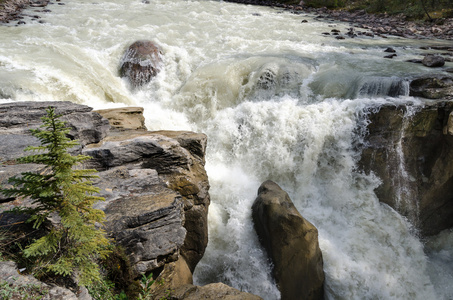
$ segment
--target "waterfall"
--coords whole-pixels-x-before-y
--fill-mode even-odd
[[[250,209],[260,184],[267,178],[277,182],[289,195],[302,215],[319,228],[319,244],[323,253],[327,299],[452,299],[453,291],[447,279],[452,277],[451,232],[442,233],[429,249],[412,231],[410,222],[386,205],[379,202],[374,190],[381,183],[379,178],[359,172],[357,166],[367,124],[366,111],[389,103],[414,104],[414,98],[408,96],[408,77],[427,71],[422,65],[406,63],[404,59],[416,57],[423,42],[398,38],[361,38],[338,40],[321,34],[333,28],[347,32],[348,24],[326,22],[308,14],[298,15],[282,10],[214,1],[182,1],[170,0],[140,1],[114,0],[106,2],[79,0],[51,6],[52,13],[32,12],[41,16],[43,23],[25,17],[26,26],[0,26],[0,101],[26,101],[68,100],[100,108],[139,105],[145,108],[146,127],[151,130],[191,130],[206,133],[208,137],[206,165],[211,186],[211,204],[209,210],[209,243],[205,256],[195,270],[195,281],[199,284],[221,281],[239,289],[257,294],[268,300],[279,299],[279,292],[271,275],[271,266],[254,233]],[[163,53],[162,71],[149,83],[134,90],[118,74],[119,62],[127,46],[141,39],[150,39],[159,45]],[[399,52],[393,60],[383,59],[383,52],[390,45]],[[402,178],[401,187],[412,181],[405,173],[404,158],[400,157]]]

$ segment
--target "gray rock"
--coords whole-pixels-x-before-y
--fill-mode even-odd
[[[183,203],[180,195],[173,191],[160,185],[155,185],[152,189],[152,193],[135,196],[122,197],[118,199],[109,201],[105,210],[106,216],[105,227],[107,231],[116,241],[124,247],[137,274],[143,274],[162,266],[166,263],[177,260],[179,255],[179,251],[184,242],[186,234],[184,223]]]
[[[174,197],[179,196],[183,204],[185,221],[178,221],[180,225],[184,227],[187,232],[184,243],[177,246],[192,272],[203,255],[208,241],[207,228],[207,212],[210,200],[208,192],[209,186],[206,173],[204,169],[204,153],[206,145],[206,135],[187,132],[162,132],[126,132],[121,135],[108,136],[101,144],[88,146],[83,150],[83,154],[94,157],[85,167],[94,168],[103,171],[99,174],[101,179],[95,183],[102,189],[101,195],[109,201],[101,205],[110,215],[109,204],[110,199],[127,201],[131,194],[142,197],[151,193],[165,197],[170,190],[175,191]],[[154,265],[150,264],[146,272],[151,271]],[[182,229],[175,230],[174,227],[171,231],[182,233]],[[122,229],[109,230],[113,232],[121,232]],[[173,255],[174,249],[166,254]],[[152,251],[150,248],[142,251]],[[143,213],[139,208],[138,213]],[[123,214],[129,214],[126,210]],[[174,260],[173,256],[169,261]]]
[[[54,101],[56,102],[19,102],[0,104],[0,144],[5,146],[17,153],[21,152],[28,141],[33,145],[38,145],[38,140],[30,136],[29,130],[39,128],[42,124],[41,118],[46,114],[45,110],[50,106],[55,107],[56,113],[62,115],[61,120],[65,121],[67,125],[71,130],[69,134],[71,138],[78,139],[81,145],[85,145],[98,142],[106,136],[110,126],[107,120],[102,118],[99,114],[92,112],[92,108],[84,105],[80,105],[67,102]],[[23,142],[19,135],[23,135],[25,140]],[[8,155],[12,158],[15,155]],[[16,140],[15,144],[9,144],[14,142]]]
[[[66,102],[55,102],[58,111],[73,127],[73,134],[83,138],[83,143],[78,152],[92,156],[92,160],[85,162],[84,167],[98,169],[100,178],[93,181],[107,201],[95,203],[95,207],[104,210],[106,214],[105,228],[108,234],[124,247],[134,270],[134,275],[151,272],[159,272],[162,267],[171,264],[187,265],[183,285],[191,281],[191,273],[203,255],[208,242],[207,215],[210,201],[208,177],[204,168],[206,144],[206,135],[189,132],[178,132],[162,131],[157,133],[149,132],[132,127],[101,131],[97,133],[86,129],[108,126],[108,121],[87,107]],[[14,159],[22,155],[21,150],[13,151],[9,147],[22,148],[34,142],[27,126],[37,128],[41,123],[39,118],[50,103],[29,102],[0,106],[0,110],[4,113],[0,119],[0,139],[4,139],[5,143],[0,144],[0,153],[5,156],[2,160],[0,179],[3,184],[11,176],[18,175],[25,171],[39,171],[42,166],[36,165],[17,165]],[[26,199],[0,199],[4,208],[16,204],[29,205]]]
[[[436,55],[427,55],[423,58],[422,63],[422,64],[428,67],[441,67],[445,65],[445,60],[442,56]]]
[[[265,181],[258,190],[258,196],[252,206],[252,215],[256,231],[262,244],[266,250],[273,263],[273,274],[281,293],[281,300],[312,299],[324,299],[324,278],[322,254],[318,242],[318,231],[314,226],[300,215],[288,195],[275,183],[271,181]]]

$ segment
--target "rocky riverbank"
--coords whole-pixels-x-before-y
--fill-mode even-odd
[[[289,5],[277,2],[256,0],[226,0],[230,2],[245,4],[267,6],[283,8],[298,14],[308,13],[316,15],[318,19],[322,19],[332,21],[337,21],[350,23],[351,27],[361,28],[369,32],[368,36],[376,36],[385,37],[388,35],[399,36],[412,39],[434,39],[453,40],[453,18],[437,19],[432,22],[414,21],[407,20],[403,14],[391,16],[386,14],[369,14],[364,10],[352,12],[341,10],[332,10],[325,8],[311,8],[300,5]],[[54,3],[49,0],[6,0],[0,3],[0,23],[10,23],[17,20],[19,24],[26,23],[20,19],[24,19],[23,9],[29,7],[43,7]],[[352,29],[348,36],[358,36]],[[55,0],[60,5],[64,4],[59,0]],[[47,8],[42,12],[51,12]],[[40,16],[31,16],[38,19]]]
[[[13,21],[18,21],[17,25],[24,24],[26,23],[22,20],[26,16],[23,12],[24,9],[30,7],[43,8],[47,6],[50,2],[50,0],[4,0],[0,2],[0,23],[9,23]],[[39,16],[29,16],[35,19],[39,19]],[[42,12],[51,12],[47,9],[43,9]]]
[[[316,18],[331,21],[337,21],[350,23],[351,27],[355,27],[364,29],[370,32],[372,36],[386,37],[388,35],[400,36],[405,38],[418,39],[436,39],[453,40],[453,18],[439,19],[432,22],[414,21],[407,20],[405,16],[401,14],[392,16],[385,14],[369,14],[363,10],[352,12],[341,10],[332,10],[325,8],[311,8],[300,5],[290,5],[271,1],[251,0],[225,0],[231,2],[244,4],[276,7],[285,9],[297,14],[309,13],[316,15]]]

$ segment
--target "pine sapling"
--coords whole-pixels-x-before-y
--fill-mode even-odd
[[[96,178],[94,169],[75,169],[79,164],[91,157],[82,155],[71,155],[68,150],[77,145],[77,141],[70,140],[67,136],[69,130],[56,114],[54,108],[48,107],[47,115],[42,118],[43,124],[40,129],[32,130],[32,135],[39,139],[41,145],[36,147],[28,146],[25,150],[34,153],[17,160],[21,163],[33,163],[45,165],[44,171],[39,173],[25,172],[8,180],[14,186],[9,189],[2,189],[1,192],[8,197],[30,197],[33,204],[32,208],[19,208],[21,212],[31,214],[27,222],[32,222],[34,228],[39,228],[49,216],[57,214],[61,221],[50,229],[49,233],[26,247],[23,252],[25,257],[36,258],[38,274],[53,274],[63,276],[77,274],[79,278],[79,284],[85,286],[100,279],[99,268],[95,260],[104,257],[108,254],[107,246],[109,242],[103,230],[96,227],[96,223],[102,224],[104,217],[104,212],[92,207],[95,202],[105,199],[94,195],[100,190],[93,186],[91,179]]]

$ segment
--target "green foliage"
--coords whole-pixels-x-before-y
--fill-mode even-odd
[[[401,14],[411,19],[421,19],[425,17],[431,19],[446,17],[450,17],[453,13],[453,0],[342,0],[348,10],[356,10],[363,9],[370,13],[386,13],[392,15]],[[314,2],[320,2],[333,1],[331,0],[309,0],[309,3]]]
[[[95,261],[98,257],[105,257],[108,253],[106,247],[109,243],[102,230],[96,228],[96,223],[103,223],[104,213],[91,206],[104,198],[93,195],[99,192],[89,179],[95,178],[95,170],[75,169],[81,162],[91,157],[80,155],[72,156],[67,150],[79,144],[66,137],[69,130],[56,114],[53,108],[49,108],[46,116],[42,118],[43,122],[42,129],[32,130],[32,134],[40,140],[42,146],[25,148],[30,151],[35,153],[18,159],[19,163],[33,163],[45,165],[44,171],[39,173],[25,172],[18,177],[13,177],[8,180],[14,186],[9,189],[2,189],[1,192],[8,197],[30,197],[33,202],[33,208],[17,208],[17,212],[26,213],[31,216],[27,222],[31,222],[34,228],[38,228],[51,216],[60,220],[58,225],[52,226],[48,234],[31,243],[23,252],[25,257],[35,258],[38,266],[35,275],[53,274],[60,276],[68,276],[77,273],[80,285],[87,285],[100,280],[99,268]]]
[[[138,300],[144,300],[151,299],[152,294],[152,290],[151,288],[155,281],[153,278],[153,274],[151,272],[147,277],[144,273],[143,275],[140,282],[142,289],[141,293],[139,295]]]
[[[36,300],[43,299],[44,296],[48,295],[49,290],[45,287],[39,285],[31,284],[23,284],[19,285],[19,284],[12,285],[5,281],[0,281],[0,299],[4,300],[17,299],[25,299]]]
[[[157,298],[153,295],[153,290],[152,286],[156,283],[163,285],[164,283],[163,278],[161,281],[157,282],[153,279],[153,275],[151,272],[147,277],[144,273],[140,281],[141,290],[139,295],[137,299],[140,300],[152,300]],[[159,300],[167,300],[171,299],[171,293],[172,293],[171,289],[166,289],[165,291],[165,295],[159,298]]]
[[[345,0],[306,0],[305,3],[307,5],[311,7],[319,8],[322,7],[326,7],[332,9],[344,7],[345,3]]]

